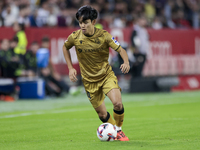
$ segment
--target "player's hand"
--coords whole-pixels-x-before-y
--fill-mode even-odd
[[[77,71],[73,68],[69,70],[69,77],[72,82],[76,82],[78,80],[76,76],[77,75]]]
[[[123,74],[124,73],[125,74],[129,72],[130,68],[130,67],[129,63],[123,63],[120,67],[120,68]]]

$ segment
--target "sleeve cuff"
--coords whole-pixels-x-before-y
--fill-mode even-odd
[[[115,51],[118,51],[121,46],[119,45]]]

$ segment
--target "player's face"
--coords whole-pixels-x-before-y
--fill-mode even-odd
[[[83,34],[89,36],[94,34],[94,30],[95,20],[92,21],[89,19],[82,21],[82,16],[79,20],[79,25],[81,29]]]

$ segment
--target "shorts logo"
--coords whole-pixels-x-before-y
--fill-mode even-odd
[[[116,45],[120,45],[118,41],[113,37],[111,39],[113,40]]]
[[[87,95],[89,99],[91,99],[90,94],[87,90]]]

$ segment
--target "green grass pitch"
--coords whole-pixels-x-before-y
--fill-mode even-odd
[[[130,140],[127,142],[113,141],[115,142],[101,142],[96,135],[96,130],[101,123],[99,120],[97,115],[88,100],[85,93],[74,97],[69,95],[63,98],[59,98],[43,100],[19,100],[15,102],[0,102],[0,150],[200,150],[200,91],[195,91],[193,92],[162,93],[144,94],[122,94],[123,101],[125,109],[125,116],[123,130]],[[112,103],[106,98],[105,100],[108,111],[112,114]]]

